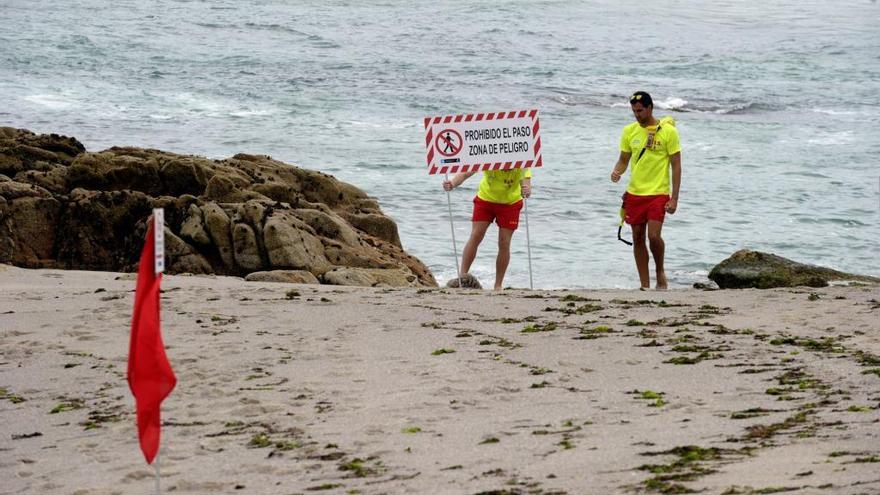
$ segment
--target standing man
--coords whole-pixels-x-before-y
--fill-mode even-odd
[[[631,225],[633,236],[633,251],[642,290],[650,289],[650,278],[648,264],[648,250],[644,244],[647,236],[656,269],[656,288],[663,290],[668,286],[664,268],[664,257],[665,245],[660,233],[666,213],[674,214],[677,209],[681,177],[681,164],[679,136],[671,117],[665,117],[659,121],[653,117],[653,103],[650,94],[638,90],[630,98],[631,108],[636,121],[624,127],[620,142],[620,156],[611,174],[611,181],[617,183],[631,163],[631,179],[623,198],[625,221]],[[670,188],[670,166],[672,183]]]
[[[474,205],[472,217],[472,232],[463,251],[460,278],[467,274],[476,256],[477,251],[490,224],[495,220],[499,226],[498,249],[494,290],[501,291],[503,281],[510,259],[510,245],[513,233],[518,228],[520,212],[523,206],[523,199],[531,196],[531,168],[509,170],[484,171],[477,194],[473,201]],[[450,191],[459,186],[477,171],[457,173],[452,179],[443,181],[443,190]]]

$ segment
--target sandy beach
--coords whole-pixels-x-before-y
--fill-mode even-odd
[[[170,493],[519,494],[706,493],[720,494],[795,493],[880,494],[880,289],[873,287],[715,291],[480,291],[437,289],[385,289],[247,282],[233,277],[165,276],[162,300],[163,336],[179,384],[164,403],[161,460],[163,491]],[[0,494],[117,494],[154,493],[154,471],[144,461],[137,442],[133,400],[125,380],[134,275],[103,272],[28,270],[0,264]]]

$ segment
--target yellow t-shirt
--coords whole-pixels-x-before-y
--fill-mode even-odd
[[[484,171],[483,176],[478,189],[477,196],[484,201],[501,204],[514,204],[522,199],[521,186],[521,180],[532,177],[531,168],[521,168],[520,169],[489,171]]]
[[[631,154],[629,169],[632,176],[626,191],[631,194],[643,196],[652,195],[670,194],[670,157],[681,151],[678,132],[674,126],[674,120],[669,117],[665,117],[659,121],[659,132],[657,126],[641,127],[637,121],[624,127],[620,142],[620,150]],[[652,146],[648,147],[640,160],[639,155],[647,142],[649,134],[654,134]]]

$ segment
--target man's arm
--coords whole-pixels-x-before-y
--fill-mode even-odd
[[[462,172],[455,175],[453,177],[451,180],[443,180],[443,186],[444,190],[449,191],[457,187],[463,183],[467,179],[478,172],[476,171],[472,171],[468,172]]]
[[[632,154],[629,152],[621,151],[617,162],[615,165],[611,174],[611,178],[612,182],[618,182],[623,174],[627,168]]]
[[[681,174],[681,155],[680,152],[670,156],[670,160],[672,168],[672,174],[673,188],[671,196],[665,207],[667,212],[671,214],[675,213],[676,209],[680,190]]]
[[[521,193],[523,198],[529,198],[531,194],[532,189],[531,188],[531,177],[526,177],[521,180]]]

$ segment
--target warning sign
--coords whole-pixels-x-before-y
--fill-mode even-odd
[[[536,167],[542,166],[540,151],[541,143],[539,132],[540,128],[537,109],[507,112],[485,113],[424,118],[427,158],[429,174]]]
[[[435,142],[436,150],[442,155],[448,157],[456,156],[460,152],[463,142],[462,138],[460,133],[454,129],[444,129],[438,133]]]

